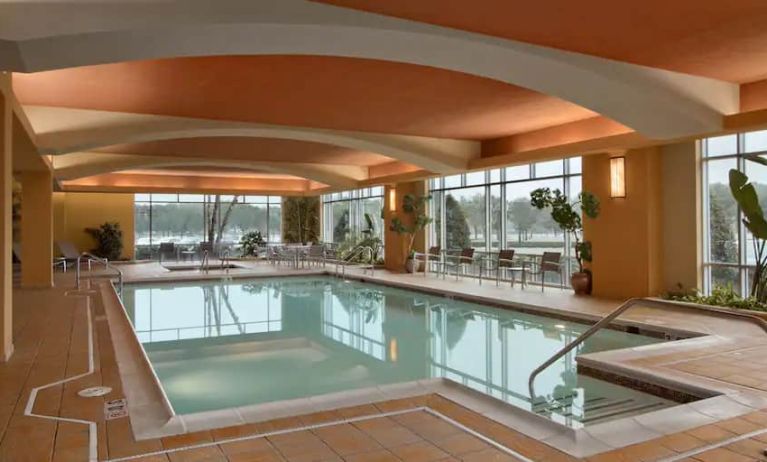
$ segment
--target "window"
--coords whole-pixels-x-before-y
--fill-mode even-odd
[[[136,194],[134,198],[135,228],[135,241],[137,258],[151,258],[154,249],[158,248],[160,243],[169,242],[191,247],[206,239],[206,224],[210,222],[210,216],[215,213],[217,225],[216,238],[219,242],[235,247],[243,234],[253,230],[260,230],[265,239],[271,242],[279,242],[281,238],[281,198],[273,196],[245,196],[181,194]]]
[[[343,242],[348,238],[354,236],[358,237],[369,232],[373,235],[382,238],[383,221],[381,216],[383,207],[383,187],[373,187],[347,191],[322,196],[323,206],[323,241],[339,244]]]
[[[740,211],[730,192],[728,176],[731,169],[737,169],[749,176],[750,181],[754,184],[761,203],[767,205],[767,167],[746,160],[743,155],[767,155],[767,131],[728,135],[701,140],[703,185],[704,245],[703,255],[704,261],[704,292],[710,293],[713,288],[731,286],[738,294],[749,294],[749,276],[754,264],[753,240],[747,229],[742,225]]]
[[[545,187],[559,189],[573,200],[581,191],[581,157],[574,157],[569,159],[542,162],[505,168],[432,179],[428,182],[431,196],[430,212],[434,220],[430,228],[431,245],[435,245],[447,250],[457,250],[464,247],[473,247],[477,253],[496,251],[500,249],[515,249],[519,257],[540,255],[545,251],[560,252],[566,265],[565,279],[575,266],[572,243],[551,218],[550,213],[533,208],[530,204],[530,194],[535,188]],[[553,273],[551,282],[559,283],[559,277]]]

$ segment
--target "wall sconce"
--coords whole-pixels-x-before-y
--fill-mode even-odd
[[[396,189],[394,188],[390,188],[389,191],[389,202],[388,207],[390,212],[395,212],[397,208],[396,201]]]
[[[625,165],[625,157],[614,157],[610,159],[610,198],[626,198]]]

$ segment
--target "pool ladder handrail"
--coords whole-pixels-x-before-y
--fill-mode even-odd
[[[209,258],[209,254],[208,250],[204,250],[203,253],[199,269],[202,272],[208,273],[209,271],[209,264],[210,266]]]
[[[83,252],[78,257],[76,263],[76,289],[79,290],[81,285],[81,276],[80,265],[83,258],[86,258],[90,261],[95,261],[103,264],[108,269],[116,271],[118,278],[118,291],[121,296],[123,292],[123,272],[118,268],[114,266],[105,258],[98,257],[88,252]],[[90,264],[89,266],[89,272],[90,270]]]
[[[676,309],[680,308],[714,312],[728,316],[742,318],[757,324],[767,334],[767,321],[759,317],[745,313],[734,311],[730,309],[692,303],[664,300],[656,298],[630,298],[571,342],[559,350],[530,373],[528,384],[531,403],[535,400],[534,385],[535,378],[544,370],[603,328],[629,309],[637,304]]]
[[[220,265],[221,269],[226,271],[226,273],[229,273],[230,259],[230,250],[226,249],[222,252]]]
[[[340,265],[342,269],[342,277],[345,277],[345,269],[347,265],[352,264],[349,260],[361,256],[362,252],[367,252],[369,264],[368,265],[362,264],[358,265],[363,268],[363,273],[364,275],[369,266],[371,272],[371,276],[374,275],[374,264],[375,264],[373,260],[374,254],[372,247],[368,246],[362,246],[358,248],[348,256],[342,260],[337,261],[335,271],[337,277],[338,275],[338,266]]]

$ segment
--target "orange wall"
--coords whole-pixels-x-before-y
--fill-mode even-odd
[[[54,240],[67,240],[72,242],[79,251],[90,251],[95,245],[93,239],[83,230],[90,227],[97,227],[108,221],[116,221],[120,224],[123,234],[123,258],[133,258],[134,252],[134,194],[100,193],[69,193],[54,193]]]
[[[626,151],[626,198],[611,199],[609,194],[610,164],[610,154],[601,154],[583,157],[583,189],[595,194],[601,199],[601,214],[596,220],[584,219],[585,238],[593,242],[593,261],[591,265],[594,279],[593,292],[595,296],[614,298],[654,295],[663,292],[663,258],[661,153],[658,147]]]
[[[407,225],[411,216],[401,212],[402,199],[407,194],[412,194],[419,196],[426,194],[426,185],[425,181],[412,181],[414,182],[399,183],[385,186],[384,191],[384,230],[385,252],[385,267],[392,271],[404,271],[407,257],[407,248],[409,236],[405,235],[400,235],[389,230],[393,216],[399,216]],[[419,252],[425,252],[425,232],[419,232],[416,236],[413,249]],[[392,212],[390,207],[391,193],[393,189],[395,196],[396,210]]]

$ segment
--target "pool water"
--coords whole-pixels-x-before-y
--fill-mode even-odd
[[[127,313],[175,411],[182,414],[310,396],[377,385],[444,377],[572,427],[665,408],[674,404],[661,398],[578,374],[575,359],[576,354],[652,344],[662,339],[604,329],[542,373],[535,379],[536,400],[530,400],[527,384],[529,374],[539,364],[586,329],[587,325],[368,283],[349,281],[323,276],[237,280],[125,285],[123,300]]]

